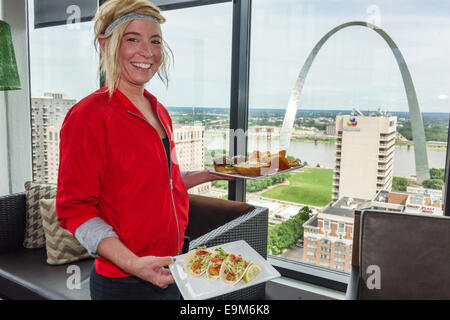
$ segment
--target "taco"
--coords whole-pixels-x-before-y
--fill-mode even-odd
[[[225,282],[225,283],[234,285],[240,281],[244,274],[250,263],[243,259],[241,255],[230,254],[226,260],[224,261],[220,270],[220,277],[221,281]]]
[[[206,273],[207,278],[214,279],[218,279],[220,274],[220,270],[223,262],[224,261],[226,260],[229,254],[221,248],[215,248],[213,252],[212,256],[208,265]]]
[[[197,277],[201,276],[206,270],[212,256],[212,253],[205,248],[207,247],[201,247],[196,249],[195,249],[188,252],[184,260],[184,269],[187,273]]]

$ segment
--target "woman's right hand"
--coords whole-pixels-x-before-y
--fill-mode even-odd
[[[134,275],[146,281],[148,281],[161,288],[165,289],[169,285],[174,283],[174,280],[169,269],[164,267],[173,263],[172,257],[165,257],[146,256],[142,257],[137,257],[134,268]]]
[[[163,267],[173,264],[173,258],[169,256],[167,257],[160,257],[150,256],[138,257],[132,252],[116,237],[109,237],[102,240],[97,247],[97,253],[113,263],[125,272],[136,276],[155,285],[164,289],[170,284],[175,283],[169,269]]]

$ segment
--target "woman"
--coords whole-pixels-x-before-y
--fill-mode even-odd
[[[222,178],[205,171],[181,173],[176,159],[171,119],[167,111],[156,98],[144,89],[144,85],[157,73],[161,79],[167,81],[166,67],[168,56],[164,44],[160,26],[165,20],[157,7],[147,0],[110,0],[100,7],[95,18],[95,38],[102,50],[101,68],[106,74],[107,85],[83,99],[71,108],[65,119],[60,132],[60,163],[58,180],[57,213],[60,225],[71,232],[96,260],[90,278],[91,299],[180,299],[180,294],[169,271],[166,266],[172,263],[172,256],[179,254],[183,246],[184,232],[187,226],[189,201],[187,189],[195,185]]]

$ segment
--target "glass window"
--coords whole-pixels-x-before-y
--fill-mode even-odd
[[[270,179],[247,183],[246,201],[269,208],[269,219],[282,218],[282,223],[295,218],[299,226],[292,226],[292,236],[281,239],[270,236],[270,246],[279,246],[272,253],[272,257],[298,257],[292,263],[307,263],[348,273],[351,265],[351,255],[345,255],[345,266],[308,259],[310,252],[294,245],[299,240],[305,240],[305,249],[313,234],[319,241],[350,251],[353,240],[353,210],[376,206],[381,209],[442,215],[442,190],[447,145],[450,93],[450,65],[448,61],[450,42],[441,40],[450,35],[450,22],[447,3],[439,1],[416,0],[405,6],[403,2],[383,0],[339,1],[255,0],[252,4],[252,14],[248,135],[248,152],[258,151],[276,153],[287,147],[287,158],[299,159],[305,167],[283,175],[281,179]],[[423,120],[417,121],[411,89],[406,96],[402,74],[398,65],[408,67]],[[427,145],[414,145],[412,131],[420,131],[422,126]],[[380,32],[382,30],[399,46],[394,54]],[[311,210],[310,215],[302,215],[303,210]],[[428,162],[428,168],[423,160],[425,154]],[[422,159],[416,164],[416,156]]]
[[[169,71],[169,84],[167,88],[158,77],[154,77],[146,88],[168,109],[173,121],[175,141],[178,159],[182,171],[191,171],[207,169],[213,167],[213,159],[228,153],[229,103],[230,95],[232,2],[163,12],[167,20],[162,29],[165,39],[173,53],[174,59]],[[59,161],[45,162],[45,159],[59,159],[59,141],[51,139],[52,135],[57,138],[63,120],[68,110],[82,98],[99,88],[98,67],[98,57],[93,45],[93,23],[89,22],[34,29],[34,1],[29,1],[30,49],[32,112],[33,174],[34,180],[56,184]],[[192,194],[199,194],[216,197],[228,198],[228,184],[224,180],[197,186],[188,191]]]
[[[248,153],[255,151],[278,153],[285,145],[281,144],[282,132],[288,132],[287,159],[298,159],[304,167],[289,173],[269,178],[246,182],[246,198],[249,203],[269,208],[269,234],[281,223],[292,221],[292,236],[281,239],[269,236],[269,253],[274,257],[298,257],[293,263],[306,263],[349,272],[353,238],[353,210],[369,207],[384,210],[442,215],[442,191],[447,143],[450,93],[450,66],[447,61],[450,53],[450,43],[441,40],[450,37],[450,21],[445,2],[417,0],[406,7],[403,3],[384,0],[354,2],[345,0],[329,2],[286,0],[253,0],[252,7],[249,108],[248,117]],[[214,159],[228,153],[232,34],[232,2],[163,12],[168,21],[162,26],[165,37],[174,54],[174,63],[169,72],[169,88],[155,77],[147,87],[169,110],[175,127],[176,147],[182,170],[194,170],[212,168]],[[34,29],[34,0],[28,2],[29,10],[33,180],[56,183],[60,125],[68,109],[80,99],[98,88],[98,58],[92,44],[92,22]],[[345,268],[306,257],[319,254],[320,246],[313,247],[312,240],[348,251]],[[201,186],[189,192],[224,198],[228,197],[228,182],[218,181]],[[420,123],[414,119],[413,97],[407,96],[399,64],[408,67],[422,118]],[[413,131],[422,131],[426,141],[424,153],[413,141]],[[379,30],[383,31],[399,46],[394,55]],[[304,248],[294,245],[304,239]]]
[[[62,122],[67,112],[75,103],[95,90],[99,88],[99,80],[97,76],[98,60],[93,44],[93,22],[88,22],[40,28],[34,28],[34,1],[28,1],[29,23],[30,86],[31,90],[31,108],[33,180],[49,183],[56,183],[59,163],[59,144],[58,137]]]
[[[345,270],[344,266],[339,265],[335,264],[335,270],[340,271],[345,271]],[[309,262],[308,260],[307,262]]]
[[[339,242],[335,242],[335,247],[339,247],[344,248],[346,247],[345,243]]]
[[[213,168],[213,159],[228,154],[229,146],[228,141],[230,102],[232,9],[232,2],[224,3],[163,12],[167,20],[161,27],[166,40],[174,55],[174,62],[169,71],[169,84],[168,88],[156,78],[147,85],[147,89],[156,95],[161,103],[168,109],[173,121],[175,134],[177,138],[176,145],[177,157],[182,171],[193,171]],[[223,180],[203,184],[190,189],[188,193],[228,199],[228,182]]]

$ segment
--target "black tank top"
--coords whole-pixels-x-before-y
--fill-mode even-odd
[[[170,174],[170,143],[168,137],[167,137],[163,139],[162,140],[165,150],[167,158],[169,171],[169,176]]]

